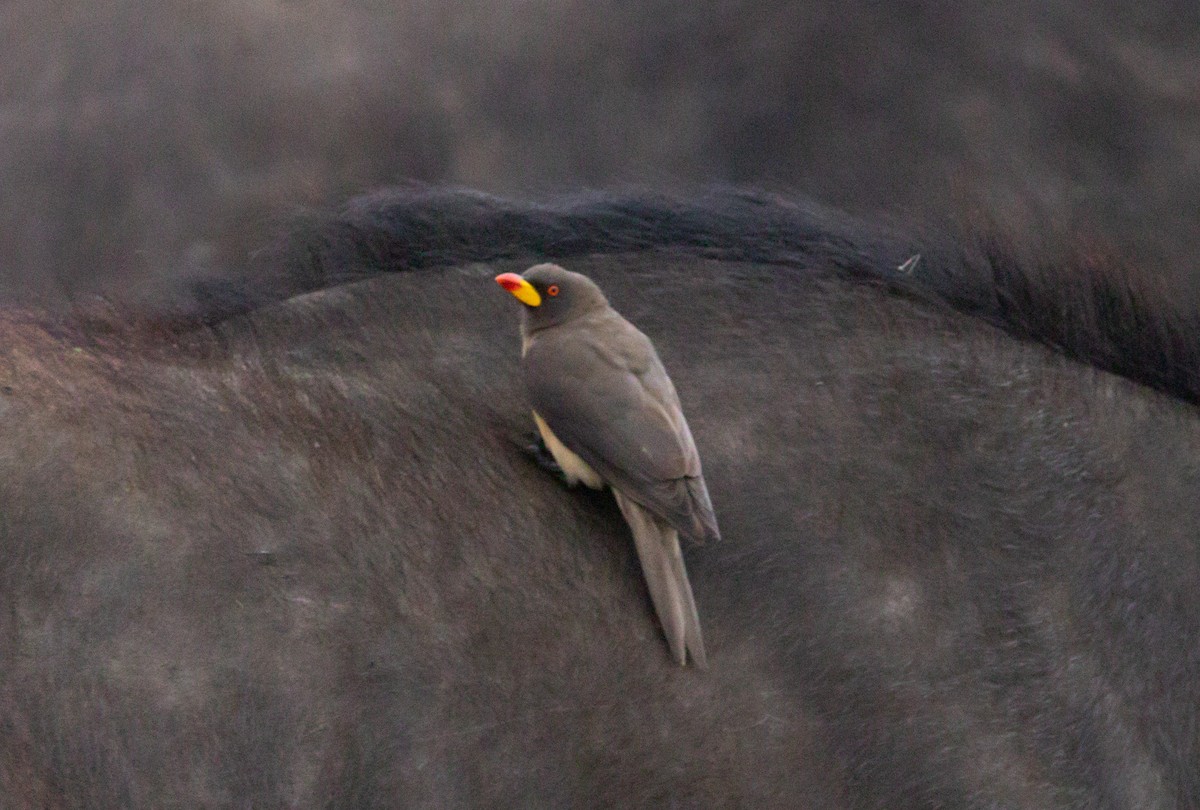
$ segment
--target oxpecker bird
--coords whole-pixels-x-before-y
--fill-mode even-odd
[[[648,337],[611,308],[600,288],[585,276],[552,264],[539,264],[520,274],[504,273],[495,280],[523,304],[521,324],[523,376],[539,434],[570,485],[579,482],[597,490],[608,484],[631,531],[649,592],[674,659],[704,668],[707,662],[697,610],[680,549],[679,535],[699,543],[719,539],[718,527],[702,472],[700,459],[674,387]]]

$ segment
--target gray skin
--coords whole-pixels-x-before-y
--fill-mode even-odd
[[[680,548],[679,535],[698,543],[719,539],[719,531],[702,472],[700,459],[674,387],[649,339],[611,307],[600,289],[588,278],[553,264],[539,264],[521,275],[542,297],[539,306],[524,304],[521,325],[524,380],[539,432],[570,485],[579,481],[595,489],[609,485],[632,533],[648,589],[673,657],[682,665],[689,659],[700,668],[708,665],[698,615]]]

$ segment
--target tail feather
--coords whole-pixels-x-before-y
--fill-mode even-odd
[[[689,656],[696,667],[707,668],[707,660],[697,611],[682,555],[677,531],[638,504],[614,490],[616,500],[632,532],[646,584],[673,657],[681,665],[685,664]]]

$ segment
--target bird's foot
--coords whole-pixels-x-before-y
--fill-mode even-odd
[[[535,434],[532,442],[525,449],[541,468],[554,475],[564,482],[568,483],[566,475],[546,445],[540,434]]]

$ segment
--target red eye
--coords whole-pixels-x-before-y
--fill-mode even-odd
[[[553,297],[559,295],[559,287],[556,285],[552,285],[547,288],[548,295]]]

